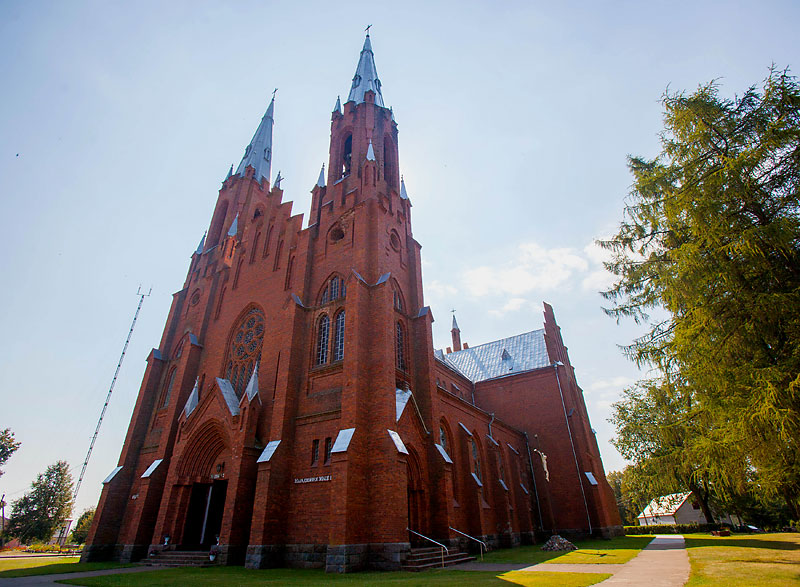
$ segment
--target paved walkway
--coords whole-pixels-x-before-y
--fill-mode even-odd
[[[461,570],[472,570],[498,572],[516,571],[539,572],[613,573],[612,577],[599,584],[604,586],[682,587],[689,579],[690,567],[684,541],[682,535],[658,535],[634,558],[626,564],[562,564],[556,563],[532,565],[516,564],[487,564],[476,562],[465,563],[450,568]]]
[[[5,587],[41,587],[45,586],[52,587],[58,584],[54,583],[59,580],[117,574],[141,572],[154,570],[153,567],[141,566],[143,567],[132,567],[83,572],[57,574],[33,576],[5,579],[0,579],[0,586]]]
[[[634,558],[626,564],[560,564],[556,563],[531,565],[519,564],[496,564],[472,562],[450,567],[459,570],[472,570],[496,572],[505,572],[515,570],[530,572],[558,572],[613,573],[612,577],[599,584],[605,586],[682,587],[689,579],[690,567],[683,537],[679,535],[658,535]],[[153,567],[143,566],[77,573],[25,577],[10,579],[0,579],[0,587],[52,587],[57,580],[115,574],[153,571]]]

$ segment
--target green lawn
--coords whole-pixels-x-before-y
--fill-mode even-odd
[[[705,534],[684,534],[691,567],[691,577],[687,585],[691,587],[722,586],[765,586],[774,587],[800,584],[800,533],[773,533],[771,534],[735,535],[728,537],[715,537]]]
[[[399,585],[425,587],[429,585],[445,586],[486,585],[521,585],[533,587],[545,586],[562,587],[583,587],[595,584],[611,576],[606,574],[521,572],[517,571],[499,573],[466,571],[436,570],[417,573],[403,572],[382,573],[370,572],[347,574],[327,574],[320,570],[279,569],[261,570],[249,570],[242,567],[212,567],[208,568],[184,568],[120,575],[110,575],[61,581],[68,584],[90,586],[149,587],[183,585],[198,587],[217,585],[233,585],[243,587],[261,585]]]
[[[483,562],[492,563],[535,564],[543,563],[574,564],[594,563],[607,564],[623,564],[634,557],[652,540],[653,536],[640,535],[619,537],[609,540],[596,539],[577,541],[573,543],[580,549],[566,553],[541,551],[541,544],[525,546],[508,549],[499,549],[484,555]]]
[[[38,557],[12,558],[0,557],[0,579],[37,575],[90,571],[128,566],[123,564],[103,562],[95,563],[79,563],[79,557],[59,557],[37,556]]]

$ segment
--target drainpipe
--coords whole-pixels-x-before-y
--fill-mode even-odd
[[[536,501],[538,514],[540,525],[540,530],[544,533],[543,521],[540,504],[536,481],[535,478],[535,473],[533,468],[532,459],[531,453],[529,445],[529,440],[527,432],[522,432],[525,438],[526,446],[533,485]]]
[[[490,414],[491,418],[488,424],[489,435],[492,439],[493,438],[492,429],[492,423],[493,423],[495,419],[495,415],[496,414],[492,413]]]
[[[592,534],[592,525],[588,508],[588,505],[582,481],[581,471],[578,462],[571,430],[566,410],[564,398],[557,367],[565,365],[560,361],[556,361],[553,365],[556,377],[561,400],[565,421],[567,428],[579,483],[587,517],[589,528],[589,533]]]

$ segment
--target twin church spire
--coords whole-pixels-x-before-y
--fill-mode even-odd
[[[254,171],[253,178],[260,183],[266,178],[268,182],[270,178],[272,155],[272,134],[274,123],[274,110],[275,96],[273,91],[273,97],[252,139],[246,148],[244,155],[235,172],[239,177],[244,177],[248,167],[252,167]],[[348,102],[352,101],[359,104],[364,102],[366,91],[372,91],[375,95],[375,104],[385,108],[381,90],[381,83],[377,74],[369,33],[367,33],[348,97]],[[341,100],[337,98],[335,110],[341,113]],[[371,143],[369,149],[374,161],[374,154]],[[226,179],[233,175],[232,167]],[[324,167],[321,180],[324,186]]]

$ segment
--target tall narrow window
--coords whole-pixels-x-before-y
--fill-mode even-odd
[[[446,453],[448,451],[448,447],[447,434],[445,429],[443,425],[440,425],[439,436],[440,444]]]
[[[345,320],[345,311],[343,310],[335,318],[334,346],[333,353],[333,360],[338,361],[342,360],[344,355]]]
[[[481,465],[480,458],[477,445],[473,437],[471,440],[471,444],[473,459],[473,471],[478,480],[482,482]]]
[[[330,287],[330,299],[335,300],[339,298],[339,277],[335,277],[331,280]]]
[[[170,374],[167,386],[166,385],[161,407],[163,408],[168,406],[174,382],[176,371],[176,369],[173,369]]]
[[[312,452],[311,465],[313,466],[318,463],[319,455],[319,440],[314,438],[312,445]]]
[[[342,175],[349,175],[351,171],[352,153],[352,135],[348,135],[348,136],[345,140],[343,148],[342,171]]]
[[[396,325],[396,365],[398,369],[405,371],[406,369],[405,346],[405,334],[403,326],[399,321]]]
[[[327,315],[323,315],[319,321],[317,336],[316,361],[317,366],[327,363],[328,355],[329,329],[329,319]]]
[[[332,438],[328,436],[325,440],[324,451],[324,464],[329,464],[331,459],[332,445]]]

